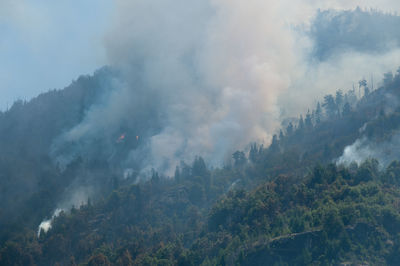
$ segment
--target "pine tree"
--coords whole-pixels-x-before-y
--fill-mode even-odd
[[[175,181],[179,182],[181,181],[181,177],[180,170],[179,166],[176,166],[174,177]]]
[[[348,116],[351,112],[352,111],[351,108],[350,104],[347,102],[346,102],[343,108],[343,109],[342,113],[343,117]]]
[[[255,163],[257,159],[258,155],[258,149],[256,143],[255,143],[251,145],[249,154],[249,158],[251,162]]]
[[[325,96],[324,97],[324,103],[321,105],[325,108],[325,112],[330,119],[334,118],[337,112],[337,105],[336,105],[334,97],[331,95],[327,95]]]
[[[343,107],[344,102],[344,98],[343,93],[341,90],[337,90],[336,93],[335,101],[336,105],[337,111],[336,111],[338,116],[340,117],[341,111]]]
[[[239,167],[244,165],[245,164],[247,160],[245,155],[243,151],[235,151],[237,152],[233,153],[232,158],[234,159],[234,163],[235,167]]]
[[[284,135],[282,130],[281,129],[279,135],[279,139],[281,142],[284,138]]]
[[[199,156],[200,157],[196,157],[193,163],[192,168],[192,175],[195,176],[201,176],[203,177],[207,175],[208,173],[208,171],[205,163],[203,158]]]
[[[272,141],[270,146],[269,148],[272,152],[276,152],[280,149],[279,148],[278,138],[276,134],[274,135],[273,136]]]
[[[294,126],[293,126],[292,122],[290,122],[287,127],[286,130],[286,134],[287,136],[291,136],[292,135],[294,130]]]
[[[309,110],[308,110],[305,120],[305,126],[307,130],[309,130],[313,128],[312,116],[311,115]]]
[[[317,106],[317,107],[315,111],[315,120],[316,124],[319,124],[321,122],[322,118],[322,109],[320,104],[318,101]]]
[[[298,124],[298,129],[299,131],[303,131],[304,127],[304,120],[302,115],[300,115],[300,118]]]

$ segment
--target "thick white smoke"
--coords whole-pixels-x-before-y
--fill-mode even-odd
[[[154,168],[169,175],[181,159],[191,160],[196,155],[201,155],[209,162],[218,164],[235,149],[242,148],[251,141],[268,142],[279,125],[281,110],[286,109],[289,114],[294,114],[323,94],[345,86],[349,88],[354,80],[373,73],[381,73],[395,67],[399,52],[391,51],[384,55],[366,57],[362,54],[350,54],[313,66],[306,58],[313,45],[307,37],[294,30],[294,26],[306,26],[318,8],[354,8],[360,3],[356,1],[319,1],[315,0],[279,1],[251,0],[247,1],[233,0],[152,0],[118,0],[116,4],[116,11],[110,31],[106,38],[106,44],[110,64],[121,72],[123,82],[118,84],[107,100],[89,110],[84,121],[61,137],[58,141],[79,141],[103,135],[112,135],[129,119],[140,119],[140,115],[148,120],[155,120],[154,124],[157,129],[147,134],[148,138],[140,147],[132,150],[126,160],[126,165],[148,153],[142,168]],[[393,1],[384,1],[379,7],[384,10],[392,10],[400,5]],[[375,1],[363,1],[363,5],[375,7]],[[149,112],[154,116],[145,116]]]
[[[59,203],[57,208],[54,211],[50,219],[46,219],[41,222],[38,227],[37,236],[39,238],[41,233],[47,233],[52,227],[53,222],[56,217],[60,215],[61,212],[65,212],[69,211],[73,207],[78,208],[88,203],[88,199],[92,194],[93,192],[91,188],[79,186],[75,188],[70,187],[68,193],[66,193],[65,199]]]
[[[129,158],[136,158],[144,149],[150,152],[148,166],[169,173],[182,158],[190,160],[196,155],[201,155],[211,162],[220,163],[231,150],[244,146],[251,141],[268,141],[278,124],[279,110],[277,104],[278,95],[289,87],[291,73],[297,64],[296,47],[294,37],[289,26],[281,16],[281,4],[262,1],[183,1],[160,0],[162,1],[118,1],[118,11],[114,25],[108,37],[107,45],[111,63],[122,72],[124,83],[119,85],[106,103],[89,110],[85,120],[63,136],[62,141],[77,141],[89,135],[106,133],[112,128],[117,128],[128,112],[133,116],[144,109],[156,110],[156,116],[161,117],[160,130],[151,136],[145,148],[133,150]]]
[[[354,162],[360,164],[366,160],[372,158],[377,159],[382,167],[386,167],[394,160],[399,160],[400,152],[399,154],[400,144],[400,134],[396,134],[391,139],[382,142],[378,142],[369,140],[365,137],[356,140],[353,144],[346,147],[345,148],[342,156],[337,159],[337,164],[342,164],[347,166]]]
[[[359,1],[283,0],[116,0],[116,10],[110,30],[105,39],[110,65],[120,73],[107,94],[88,110],[82,122],[63,134],[54,142],[53,151],[59,163],[66,164],[79,155],[90,156],[88,147],[97,146],[99,139],[109,139],[107,143],[92,152],[96,155],[109,150],[107,157],[111,160],[115,157],[115,140],[128,127],[134,136],[140,136],[138,143],[122,160],[126,170],[122,172],[124,178],[130,177],[138,163],[143,172],[153,168],[170,176],[180,160],[190,161],[199,154],[209,163],[220,164],[236,149],[241,149],[253,141],[268,142],[279,126],[282,110],[286,110],[286,115],[295,115],[306,110],[314,100],[337,89],[351,88],[352,83],[372,73],[381,73],[396,68],[400,58],[400,51],[393,49],[384,54],[369,55],[352,52],[339,55],[322,63],[310,61],[309,56],[314,44],[304,33],[318,8],[355,8]],[[348,148],[340,161],[361,160],[372,153],[360,149],[359,142]],[[400,8],[400,3],[396,1],[380,1],[379,8],[389,12]],[[38,229],[45,231],[51,227],[52,218],[43,222]],[[376,1],[368,0],[361,3],[367,7],[376,7]]]
[[[52,228],[52,224],[54,220],[63,210],[61,209],[56,209],[53,214],[51,218],[47,220],[42,221],[39,226],[38,229],[37,233],[37,237],[39,238],[41,233],[46,233]]]
[[[400,156],[400,132],[397,130],[388,138],[378,140],[375,138],[369,138],[365,136],[365,132],[370,122],[366,122],[359,130],[361,136],[352,144],[345,147],[342,155],[336,159],[336,164],[348,166],[352,163],[356,163],[359,165],[368,159],[377,159],[379,162],[381,167],[386,167],[394,160],[399,160]],[[385,103],[384,110],[385,115],[390,115],[396,111],[400,105],[397,97],[387,92],[384,96]]]

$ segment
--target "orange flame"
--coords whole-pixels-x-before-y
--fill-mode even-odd
[[[122,142],[125,138],[125,133],[121,135],[117,140],[117,142]]]

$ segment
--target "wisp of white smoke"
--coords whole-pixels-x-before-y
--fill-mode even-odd
[[[39,226],[38,229],[37,233],[37,237],[39,238],[41,233],[43,232],[46,233],[51,229],[52,225],[52,223],[57,216],[64,210],[61,209],[56,209],[53,214],[51,218],[47,220],[42,221]]]
[[[400,135],[398,132],[388,140],[381,142],[370,140],[365,137],[358,139],[351,145],[347,146],[344,150],[343,155],[336,160],[336,163],[348,166],[354,162],[360,164],[366,160],[372,158],[377,159],[382,167],[386,167],[394,160],[400,160]]]

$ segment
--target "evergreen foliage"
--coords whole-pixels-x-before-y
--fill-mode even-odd
[[[53,91],[42,95],[28,103],[18,102],[8,111],[0,115],[0,142],[3,148],[0,152],[0,216],[0,265],[237,265],[327,265],[352,264],[395,265],[400,264],[400,163],[398,159],[385,166],[372,157],[360,164],[338,165],[332,162],[343,153],[344,148],[362,137],[379,142],[389,140],[398,133],[400,126],[400,109],[393,99],[400,99],[400,74],[385,77],[384,87],[369,91],[358,101],[353,90],[325,96],[324,101],[295,122],[291,122],[274,137],[268,148],[253,142],[248,151],[234,151],[231,162],[220,168],[209,168],[202,157],[196,157],[192,163],[183,161],[176,168],[174,177],[168,178],[153,170],[148,180],[118,179],[111,164],[101,158],[97,160],[78,158],[61,170],[48,155],[52,138],[83,118],[82,114],[90,104],[89,95],[97,93],[87,88],[96,85],[100,77],[83,77],[63,91]],[[84,176],[97,184],[100,196],[55,217],[50,231],[37,235],[37,225],[53,211],[63,192],[72,187],[75,176]],[[71,117],[60,118],[66,111],[71,112]],[[29,125],[31,134],[24,138]]]

